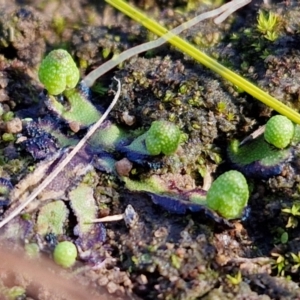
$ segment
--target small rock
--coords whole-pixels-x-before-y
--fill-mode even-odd
[[[149,282],[148,281],[147,277],[143,274],[141,274],[141,275],[136,278],[138,279],[136,279],[139,284],[141,285],[145,285]]]
[[[105,276],[101,276],[103,277],[100,277],[98,281],[98,285],[102,286],[106,286],[108,283],[108,278]]]
[[[137,223],[138,219],[138,215],[134,209],[131,205],[128,205],[125,210],[124,215],[124,220],[127,227],[131,228]]]
[[[115,163],[115,167],[117,172],[120,176],[124,176],[128,177],[133,165],[132,164],[126,157]]]
[[[106,287],[107,287],[108,292],[111,294],[115,293],[118,289],[118,286],[113,282],[109,282]]]
[[[126,111],[122,113],[122,118],[125,124],[129,126],[132,126],[136,121],[136,120],[135,116],[129,115],[128,111]]]
[[[164,227],[162,227],[158,228],[154,233],[154,236],[158,238],[161,238],[167,236],[168,232],[168,229]]]
[[[14,118],[11,120],[6,122],[6,132],[9,133],[18,133],[22,131],[22,121],[18,118]]]
[[[74,121],[73,121],[69,123],[69,126],[71,130],[75,133],[77,133],[80,129],[80,122]]]

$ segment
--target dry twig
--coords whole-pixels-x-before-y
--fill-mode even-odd
[[[71,160],[86,143],[87,141],[99,127],[103,122],[106,118],[116,103],[120,95],[121,89],[121,83],[117,78],[113,78],[118,82],[118,89],[116,94],[112,102],[108,108],[99,120],[90,128],[86,134],[80,141],[66,157],[60,162],[49,176],[45,178],[45,180],[30,194],[28,198],[15,209],[4,219],[0,223],[0,228],[2,227],[15,217],[20,214],[23,209],[38,196],[40,192],[44,190],[51,182],[63,169]]]

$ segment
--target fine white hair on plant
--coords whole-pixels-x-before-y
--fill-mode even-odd
[[[121,85],[120,80],[114,77],[118,84],[118,89],[113,100],[105,112],[99,120],[93,125],[90,128],[84,137],[80,141],[66,157],[60,161],[53,171],[47,176],[37,188],[30,194],[26,200],[17,207],[6,217],[0,222],[0,228],[2,227],[15,217],[20,214],[22,210],[40,194],[64,168],[78,152],[86,143],[89,138],[90,138],[103,122],[107,117],[110,112],[113,108],[117,101],[120,95],[121,91]]]
[[[253,0],[235,0],[228,3],[228,7],[221,15],[214,19],[215,24],[219,24],[221,23],[229,16],[237,10],[243,7],[251,2]]]
[[[231,2],[227,3],[220,7],[211,11],[203,13],[175,28],[156,40],[142,44],[127,50],[102,65],[87,75],[83,80],[88,87],[91,87],[98,78],[127,59],[138,54],[160,46],[173,37],[179,34],[183,31],[206,19],[217,17],[214,22],[218,24],[225,20],[228,16],[240,8],[251,2],[251,0],[232,0]],[[104,121],[116,103],[120,95],[121,89],[121,84],[118,79],[114,78],[118,83],[118,90],[112,102],[106,111],[98,121],[91,127],[87,133],[66,157],[61,160],[55,168],[29,196],[26,200],[17,207],[6,217],[0,222],[0,228],[6,224],[16,216],[46,188],[51,182],[63,169],[85,144],[88,140]]]
[[[124,61],[136,55],[150,50],[160,46],[170,39],[174,36],[204,20],[209,18],[213,18],[219,15],[221,15],[214,20],[218,24],[225,20],[228,16],[238,9],[242,7],[251,2],[251,0],[232,0],[231,2],[227,3],[216,9],[203,13],[188,21],[169,31],[164,35],[156,40],[145,43],[131,48],[114,57],[110,60],[106,62],[85,76],[83,80],[87,86],[91,87],[98,78]]]

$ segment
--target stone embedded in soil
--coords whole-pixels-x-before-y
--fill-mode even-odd
[[[14,118],[11,120],[6,122],[6,132],[9,133],[14,133],[12,134],[18,133],[22,131],[22,121],[18,118]]]

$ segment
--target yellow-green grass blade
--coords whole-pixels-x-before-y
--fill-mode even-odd
[[[106,2],[113,6],[145,27],[154,33],[159,36],[163,36],[167,34],[166,40],[174,46],[186,54],[187,54],[213,71],[217,73],[254,97],[283,115],[284,115],[294,122],[300,124],[300,115],[294,110],[262,90],[242,77],[222,65],[183,39],[171,33],[165,28],[152,19],[148,17],[142,12],[122,0],[106,0]]]

